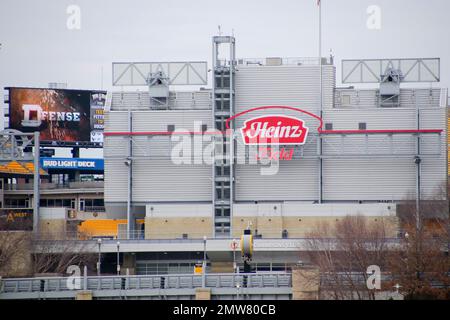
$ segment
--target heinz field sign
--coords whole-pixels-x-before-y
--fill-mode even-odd
[[[306,141],[309,129],[305,125],[303,120],[295,117],[282,115],[267,115],[263,116],[255,117],[245,121],[243,127],[240,129],[244,144],[249,145],[303,145]]]

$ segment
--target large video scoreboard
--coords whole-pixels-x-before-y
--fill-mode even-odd
[[[9,128],[25,132],[40,131],[41,145],[64,146],[78,146],[103,147],[104,112],[106,97],[106,91],[81,90],[9,87],[9,109]]]

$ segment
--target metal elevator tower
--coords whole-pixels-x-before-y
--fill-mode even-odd
[[[215,149],[213,171],[213,195],[214,217],[214,228],[213,232],[215,237],[228,237],[231,235],[232,221],[232,207],[234,196],[234,165],[234,139],[233,135],[224,134],[215,137]],[[226,120],[234,114],[234,93],[235,53],[235,38],[231,36],[214,36],[212,41],[213,49],[213,90],[212,94],[213,98],[213,122],[216,130],[226,132]],[[225,59],[219,57],[219,48],[226,49],[229,47],[229,51]],[[231,130],[234,124],[230,123]]]

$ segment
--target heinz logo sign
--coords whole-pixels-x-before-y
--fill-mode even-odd
[[[246,145],[301,145],[305,143],[309,129],[305,126],[304,121],[295,117],[280,115],[268,115],[249,119],[244,122],[244,125],[241,129],[243,140]]]

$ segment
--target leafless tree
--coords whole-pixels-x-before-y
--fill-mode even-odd
[[[30,232],[25,231],[5,230],[0,232],[0,276],[8,276],[25,275],[26,271],[26,267],[29,262],[30,248]]]
[[[397,250],[392,251],[389,258],[389,270],[392,276],[392,285],[399,284],[401,293],[408,299],[450,299],[450,266],[449,249],[450,243],[448,219],[439,221],[431,225],[422,224],[418,229],[415,223],[404,225],[405,234],[401,242],[401,247]]]
[[[321,297],[327,299],[375,299],[375,291],[368,288],[366,284],[368,279],[367,268],[372,265],[377,265],[382,269],[386,265],[389,248],[386,232],[387,228],[384,220],[382,219],[369,223],[367,217],[359,216],[347,216],[337,222],[332,226],[327,223],[320,223],[309,235],[310,239],[309,246],[312,263],[318,266],[321,276]]]
[[[415,196],[412,194],[407,195],[404,200],[398,203],[397,212],[401,225],[406,226],[420,225],[430,229],[434,228],[433,224],[440,224],[442,221],[446,222],[449,218],[449,203],[447,196],[448,188],[446,184],[442,184],[433,190],[432,194],[425,195],[421,195],[421,199],[417,203]]]
[[[0,276],[32,276],[36,274],[49,273],[65,274],[69,265],[92,265],[95,260],[96,255],[89,250],[89,246],[92,246],[92,242],[86,241],[82,241],[90,238],[90,236],[79,232],[72,234],[61,233],[55,232],[43,234],[32,233],[32,219],[8,219],[7,215],[0,216]]]
[[[385,276],[381,290],[392,291],[394,286],[400,285],[399,291],[406,299],[423,298],[450,299],[450,260],[449,256],[450,240],[449,207],[446,194],[447,186],[439,188],[435,193],[423,198],[418,202],[412,198],[402,201],[398,206],[400,237],[389,240],[387,235],[392,233],[391,226],[382,219],[368,223],[368,219],[362,216],[348,216],[332,225],[322,223],[317,225],[310,235],[311,261],[319,267],[321,274],[321,288],[328,293],[327,298],[340,299],[375,299],[376,291],[367,288],[366,283],[369,275],[366,271],[369,265],[378,265]]]
[[[443,185],[425,199],[421,199],[418,207],[416,201],[412,199],[405,200],[399,207],[399,215],[401,219],[403,234],[400,249],[392,251],[389,260],[389,269],[392,275],[393,283],[400,285],[400,290],[407,299],[439,299],[443,298],[450,299],[450,260],[449,256],[450,240],[449,205],[446,199],[447,186]]]
[[[441,298],[445,297],[450,298],[448,289],[450,284],[449,272],[450,270],[450,261],[448,255],[448,249],[445,238],[449,236],[443,233],[437,235],[435,230],[431,231],[424,228],[418,230],[413,226],[406,226],[406,236],[402,241],[401,249],[393,251],[389,259],[389,270],[392,276],[392,284],[400,284],[400,290],[406,297],[411,299],[428,297]]]
[[[85,241],[71,240],[61,240],[57,238],[52,239],[47,236],[46,239],[38,239],[33,242],[34,248],[32,256],[33,260],[33,268],[34,274],[51,273],[64,274],[70,265],[88,266],[93,264],[96,258],[95,254],[88,250],[91,243]]]
[[[2,211],[0,215],[0,276],[14,277],[17,276],[25,276],[29,274],[31,237],[32,222],[28,215],[16,217],[13,212]]]

